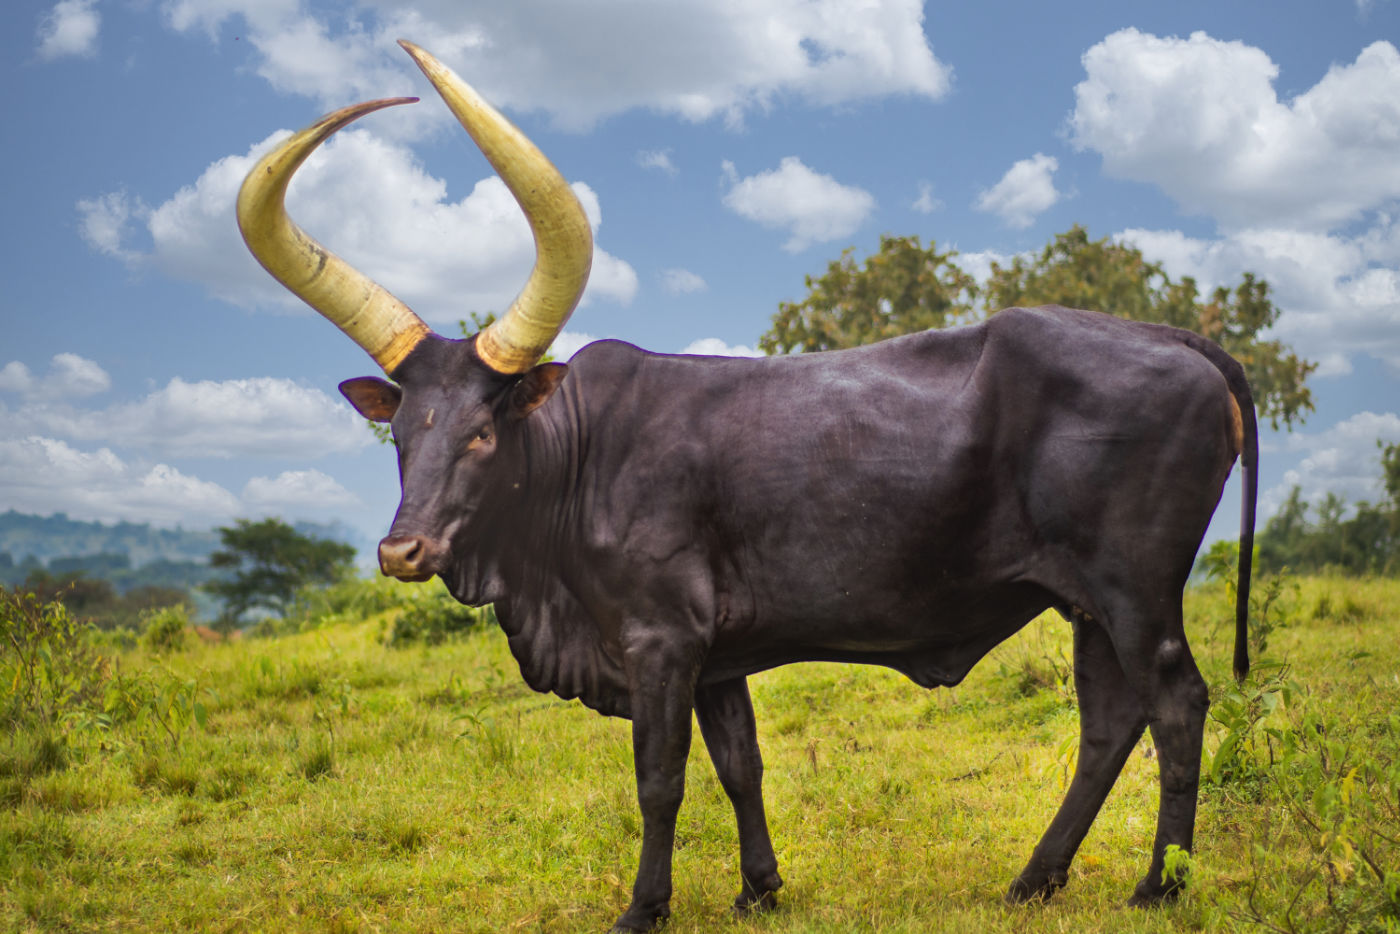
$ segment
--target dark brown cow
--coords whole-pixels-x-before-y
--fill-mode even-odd
[[[957,684],[985,653],[1049,607],[1073,622],[1081,734],[1077,771],[1062,807],[1007,895],[1017,901],[1046,896],[1065,883],[1072,858],[1143,729],[1150,729],[1160,757],[1161,804],[1150,864],[1132,900],[1153,905],[1179,890],[1162,872],[1168,845],[1191,849],[1207,692],[1182,632],[1182,590],[1228,474],[1241,454],[1245,479],[1235,670],[1247,669],[1245,628],[1257,469],[1257,428],[1243,369],[1213,343],[1187,332],[1063,308],[1009,309],[974,327],[918,334],[848,351],[756,360],[657,355],[614,340],[588,346],[567,365],[537,363],[582,291],[592,247],[586,220],[564,181],[529,142],[427,53],[405,44],[520,199],[536,233],[540,257],[529,285],[503,320],[467,341],[447,340],[289,223],[281,198],[294,167],[337,127],[390,101],[348,108],[295,136],[253,169],[239,199],[240,222],[251,249],[271,272],[363,345],[393,380],[353,379],[340,388],[365,417],[393,425],[402,479],[402,504],[378,552],[383,572],[408,581],[441,576],[457,600],[493,604],[527,683],[631,721],[644,841],[632,900],[616,928],[648,929],[669,913],[672,848],[694,713],[740,827],[741,909],[770,906],[781,883],[763,812],[761,761],[746,676],[788,662],[823,660],[884,664],[926,687]]]

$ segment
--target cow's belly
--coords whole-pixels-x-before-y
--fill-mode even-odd
[[[957,684],[985,654],[1057,601],[1054,595],[1037,584],[1023,581],[1007,583],[973,594],[946,594],[940,602],[910,601],[872,617],[863,615],[858,605],[851,606],[847,615],[837,617],[791,618],[739,621],[721,630],[709,652],[701,677],[704,682],[722,681],[785,664],[808,661],[827,661],[875,664],[898,670],[925,687]]]

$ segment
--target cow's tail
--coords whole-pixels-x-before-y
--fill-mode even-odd
[[[1248,623],[1249,601],[1258,492],[1258,424],[1252,393],[1242,365],[1214,342],[1186,331],[1188,343],[1210,361],[1224,377],[1238,407],[1240,418],[1239,451],[1242,474],[1242,499],[1239,544],[1236,610],[1236,626],[1233,668],[1236,679],[1242,682],[1249,670]]]
[[[1241,411],[1243,426],[1242,449],[1240,453],[1242,476],[1242,499],[1236,610],[1236,633],[1233,668],[1237,681],[1243,681],[1249,670],[1250,664],[1248,642],[1248,616],[1258,489],[1258,436],[1257,419],[1251,392],[1242,368],[1232,360],[1238,373],[1238,380],[1231,380],[1231,390]]]

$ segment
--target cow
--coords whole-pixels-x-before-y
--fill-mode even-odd
[[[282,200],[293,171],[317,145],[355,118],[406,99],[377,100],[335,112],[276,147],[250,172],[237,201],[240,226],[250,250],[273,275],[363,346],[390,379],[347,379],[340,390],[363,417],[392,425],[401,477],[402,501],[377,553],[383,573],[410,582],[440,577],[459,602],[493,606],[527,684],[630,722],[644,838],[631,901],[613,930],[649,930],[669,915],[673,845],[693,715],[739,824],[741,912],[770,908],[782,883],[767,825],[749,675],[783,664],[816,660],[887,665],[924,687],[956,685],[990,649],[1051,607],[1072,622],[1081,737],[1075,774],[1059,811],[1006,894],[1011,903],[1045,898],[1065,884],[1071,860],[1143,730],[1150,730],[1159,757],[1160,805],[1149,867],[1129,901],[1147,907],[1175,897],[1183,883],[1163,871],[1167,847],[1192,848],[1207,690],[1183,634],[1182,596],[1196,553],[1237,458],[1244,476],[1234,668],[1247,671],[1247,610],[1259,456],[1254,406],[1242,366],[1212,342],[1185,331],[1058,307],[1007,309],[971,326],[915,334],[852,350],[752,359],[657,354],[611,339],[586,346],[567,364],[540,361],[581,295],[592,258],[591,228],[567,182],[529,140],[427,51],[401,42],[516,196],[536,235],[537,263],[524,290],[500,320],[465,340],[442,339],[401,302],[313,240],[287,218]]]

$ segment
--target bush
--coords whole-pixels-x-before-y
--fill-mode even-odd
[[[97,709],[109,671],[108,661],[95,648],[90,639],[91,625],[75,619],[59,601],[41,602],[33,593],[13,592],[0,588],[0,715],[15,733],[29,729],[55,737],[64,734],[76,720]]]
[[[153,653],[160,654],[185,648],[188,643],[190,619],[188,607],[184,604],[148,611],[143,616],[143,632],[140,640],[142,647]]]
[[[414,644],[437,645],[481,627],[498,624],[492,607],[474,608],[459,603],[440,587],[428,590],[402,611],[390,628],[385,638],[385,644],[390,647],[403,647]]]
[[[334,622],[363,619],[375,614],[413,604],[417,598],[418,588],[387,577],[376,575],[369,578],[350,578],[329,586],[304,588],[298,595],[294,608],[287,618],[297,620],[302,630]]]

